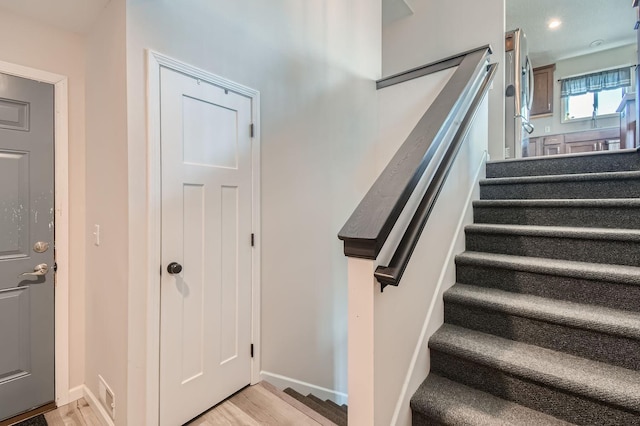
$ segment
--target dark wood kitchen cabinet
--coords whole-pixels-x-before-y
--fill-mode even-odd
[[[533,69],[534,84],[533,103],[532,102],[531,115],[532,117],[550,115],[553,113],[553,100],[554,78],[555,64],[545,66]]]
[[[543,155],[556,155],[565,153],[564,148],[565,150],[564,143],[564,136],[560,134],[561,135],[555,135],[547,136],[543,137]]]
[[[571,154],[596,151],[601,151],[619,149],[620,143],[620,132],[619,128],[603,128],[562,134],[558,134],[533,137],[529,139],[528,149],[527,153],[529,157],[565,154]]]

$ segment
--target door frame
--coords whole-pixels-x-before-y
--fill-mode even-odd
[[[147,424],[159,424],[160,390],[160,279],[158,269],[161,264],[161,196],[160,103],[160,69],[166,68],[182,73],[242,95],[251,98],[254,133],[251,143],[252,167],[252,231],[255,235],[255,245],[252,251],[252,300],[251,337],[254,348],[254,355],[251,361],[251,384],[259,383],[260,379],[261,353],[260,318],[261,282],[260,278],[261,264],[261,210],[260,129],[260,92],[152,50],[147,50],[147,167],[147,221],[148,225],[147,256],[147,321],[146,412]]]
[[[58,269],[54,276],[55,294],[55,401],[58,406],[62,406],[81,396],[74,390],[74,395],[70,395],[69,382],[69,237],[69,178],[68,157],[69,153],[68,126],[68,77],[46,71],[7,62],[0,61],[0,72],[6,74],[47,83],[54,85],[54,128],[54,152],[55,202],[54,206],[55,250],[55,259]]]

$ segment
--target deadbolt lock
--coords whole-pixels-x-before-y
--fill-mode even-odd
[[[47,242],[39,241],[34,244],[33,250],[37,253],[43,253],[47,251],[49,247],[49,243]]]

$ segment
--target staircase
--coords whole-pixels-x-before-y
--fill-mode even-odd
[[[330,400],[323,400],[311,394],[305,396],[290,388],[286,388],[283,392],[289,395],[332,422],[333,423],[338,426],[347,426],[348,409],[346,405],[339,405]]]
[[[430,338],[431,372],[412,398],[413,425],[640,425],[640,151],[630,150],[568,157],[552,157],[488,163],[487,179],[481,182],[481,200],[474,203],[474,224],[466,228],[466,251],[456,258],[457,283],[444,294],[445,324]]]

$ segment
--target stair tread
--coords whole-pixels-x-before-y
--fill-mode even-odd
[[[496,185],[519,184],[562,182],[592,181],[605,180],[613,180],[636,179],[640,178],[640,171],[613,171],[609,172],[583,173],[548,175],[524,176],[487,178],[480,181],[480,185]]]
[[[430,348],[466,359],[518,376],[553,387],[619,406],[636,412],[640,412],[640,372],[547,349],[447,324],[444,324],[431,338],[429,342]]]
[[[597,156],[605,156],[630,154],[634,154],[640,152],[640,148],[629,148],[612,151],[596,151],[579,153],[565,154],[560,154],[541,156],[536,156],[519,158],[515,158],[492,160],[487,161],[488,165],[508,163],[515,163],[538,162],[538,161],[547,162],[551,160],[560,159],[570,160],[576,158],[581,158]]]
[[[571,424],[551,416],[472,388],[431,373],[418,389],[411,400],[412,409],[428,414],[432,418],[445,424],[466,425],[485,425],[489,424],[497,426],[542,424],[551,426],[556,425],[569,425]]]
[[[621,265],[599,264],[595,263],[533,257],[481,252],[466,251],[456,257],[456,264],[463,265],[494,267],[543,274],[585,278],[604,281],[636,285],[640,285],[640,267]]]
[[[593,207],[606,208],[621,207],[636,208],[640,207],[640,198],[614,198],[610,199],[503,199],[477,200],[473,202],[473,207],[538,207],[542,208],[565,207]]]
[[[589,305],[505,291],[492,288],[461,284],[456,284],[444,294],[445,303],[450,302],[480,307],[519,316],[580,328],[637,339],[640,339],[640,313],[626,311],[593,305]]]
[[[636,229],[608,228],[580,227],[530,225],[498,224],[472,224],[465,227],[465,231],[469,233],[515,234],[530,236],[590,239],[596,240],[601,239],[605,240],[636,241],[640,242],[640,230]]]

